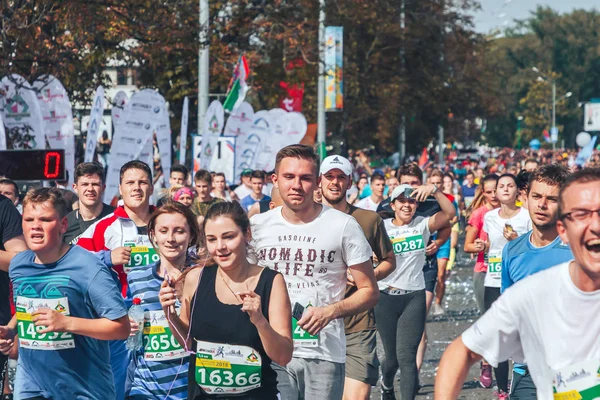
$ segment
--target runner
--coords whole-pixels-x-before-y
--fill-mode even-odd
[[[297,311],[297,318],[293,318],[294,357],[287,367],[275,365],[282,399],[341,399],[343,394],[345,353],[346,347],[342,318],[370,309],[376,304],[378,297],[371,259],[372,251],[359,224],[352,217],[326,206],[314,202],[313,193],[317,185],[318,157],[310,147],[302,145],[290,145],[277,153],[273,182],[280,192],[284,205],[252,218],[252,232],[259,258],[268,266],[284,274],[292,303]],[[357,292],[344,300],[348,268],[356,284]]]
[[[244,169],[241,174],[241,183],[234,191],[234,193],[237,197],[238,201],[244,198],[252,193],[251,176],[253,171],[250,169]]]
[[[188,180],[189,170],[185,165],[178,164],[172,166],[170,171],[169,182],[169,187],[178,186],[184,186],[188,184]],[[170,189],[162,189],[160,197],[157,202],[157,206],[163,205],[166,201],[170,199]]]
[[[485,235],[483,231],[484,216],[493,209],[499,207],[499,203],[496,195],[496,189],[498,176],[492,174],[486,176],[479,187],[474,200],[469,208],[467,209],[465,214],[468,219],[464,248],[465,253],[477,254],[477,258],[475,263],[473,277],[473,288],[476,301],[481,314],[485,313],[485,307],[484,296],[485,288],[484,284],[487,268],[485,261]],[[491,388],[493,383],[492,372],[492,368],[484,359],[480,366],[480,372],[479,383],[484,388]]]
[[[474,172],[470,171],[466,173],[465,182],[462,186],[463,199],[465,206],[464,208],[468,208],[474,199],[476,190],[478,186],[474,182],[475,177]]]
[[[128,336],[130,328],[126,309],[115,282],[106,266],[96,257],[79,247],[65,244],[62,237],[67,229],[67,202],[56,188],[40,188],[29,191],[24,200],[23,228],[27,245],[31,250],[25,251],[14,257],[10,265],[10,274],[13,285],[17,313],[7,326],[0,327],[0,349],[5,353],[18,341],[13,341],[18,333],[19,360],[14,393],[16,399],[100,399],[115,398],[115,388],[110,368],[107,340],[123,340]]]
[[[212,179],[213,183],[213,189],[211,195],[216,198],[219,198],[226,201],[232,201],[229,188],[227,186],[226,181],[225,174],[221,172],[217,172]]]
[[[22,214],[22,204],[20,204],[19,193],[18,186],[13,180],[5,178],[0,178],[0,195],[3,195],[11,200],[13,204],[17,209]]]
[[[347,191],[351,184],[352,164],[344,157],[333,155],[324,159],[321,165],[320,172],[323,204],[352,216],[358,221],[377,260],[378,264],[374,271],[377,280],[383,279],[393,272],[396,266],[396,262],[391,243],[389,239],[382,220],[376,212],[360,209],[347,203],[346,199]],[[371,387],[376,385],[379,377],[379,363],[376,352],[376,328],[373,308],[372,309],[344,319],[346,338],[346,363],[345,368],[344,399],[353,400],[369,399]],[[345,298],[351,296],[356,290],[355,285],[349,283],[346,288]]]
[[[376,211],[378,206],[384,199],[383,195],[385,188],[385,177],[380,174],[374,174],[371,178],[370,186],[371,190],[371,194],[359,201],[354,205],[359,208],[372,211]]]
[[[240,203],[246,212],[248,212],[252,205],[261,201],[270,201],[270,197],[263,194],[263,188],[265,181],[265,172],[256,170],[252,172],[251,179],[252,193],[244,198],[240,199]]]
[[[283,205],[283,202],[277,188],[273,187],[271,190],[269,200],[267,201],[264,199],[252,205],[248,212],[248,217],[250,218],[257,214],[263,213],[275,208]]]
[[[194,201],[196,195],[196,191],[186,186],[180,187],[173,186],[174,192],[172,197],[173,201],[183,204],[185,207],[190,208]]]
[[[195,400],[214,397],[247,400],[269,400],[278,398],[277,377],[271,362],[285,365],[290,361],[293,349],[291,335],[291,307],[284,280],[280,274],[260,265],[248,242],[250,238],[250,222],[238,202],[223,202],[215,205],[208,211],[203,228],[208,252],[217,261],[217,266],[193,269],[185,275],[181,289],[176,276],[171,277],[171,285],[164,279],[159,295],[161,303],[175,337],[185,348],[193,351],[189,364],[188,399]],[[181,295],[181,314],[177,316],[172,308],[177,304],[176,289]],[[225,364],[230,368],[224,369]]]
[[[390,400],[395,399],[394,390],[394,380],[396,373],[400,369],[400,393],[402,399],[412,399],[416,396],[418,383],[417,352],[425,329],[426,310],[425,281],[422,266],[425,262],[426,244],[431,234],[444,227],[449,227],[449,221],[456,215],[456,210],[448,198],[432,184],[414,188],[406,184],[400,184],[390,197],[396,217],[384,221],[386,229],[393,245],[397,268],[391,275],[380,281],[378,285],[381,293],[380,301],[375,308],[375,313],[379,332],[385,352],[385,357],[382,367],[382,378],[381,383],[382,399]],[[424,202],[430,195],[434,196],[442,210],[431,217],[414,217],[417,209],[417,202]]]
[[[153,191],[151,170],[146,163],[137,160],[133,160],[123,165],[120,170],[120,180],[119,189],[124,205],[117,207],[113,213],[95,223],[83,233],[77,244],[90,251],[102,253],[105,264],[112,268],[117,274],[123,296],[129,305],[132,297],[127,296],[128,291],[127,274],[131,269],[144,266],[158,261],[159,257],[148,238],[147,224],[154,209],[149,203]],[[111,364],[113,371],[118,399],[124,399],[126,372],[129,359],[124,341],[112,341],[110,345],[111,353]]]
[[[600,312],[600,215],[600,169],[590,168],[575,173],[567,179],[560,190],[557,229],[563,242],[570,244],[574,259],[528,277],[509,288],[494,304],[490,310],[448,347],[441,360],[436,379],[435,399],[457,399],[470,367],[483,356],[495,365],[510,358],[519,361],[527,360],[529,372],[536,387],[538,399],[579,398],[595,398],[600,388],[597,379],[600,355],[600,319],[596,317]],[[553,260],[548,259],[547,263],[552,264]]]
[[[533,172],[530,178],[528,198],[529,212],[533,227],[532,231],[508,243],[504,248],[502,256],[502,292],[515,283],[530,275],[549,268],[548,259],[559,264],[571,260],[573,256],[569,246],[558,237],[557,227],[558,213],[558,198],[561,185],[566,181],[570,174],[566,168],[559,165],[544,165]],[[536,390],[526,365],[515,363],[513,370],[510,398],[515,400],[536,399]]]
[[[485,240],[486,254],[485,262],[487,270],[484,282],[484,305],[486,312],[500,295],[502,258],[502,251],[507,243],[528,232],[531,228],[531,220],[527,210],[516,206],[518,191],[516,176],[509,174],[505,174],[499,177],[496,189],[496,194],[501,207],[485,214],[483,226],[483,231],[487,239]],[[497,398],[502,399],[508,399],[508,362],[502,362],[494,370],[498,387]]]
[[[134,369],[131,387],[126,396],[130,400],[159,399],[187,399],[188,377],[188,354],[175,339],[172,334],[158,297],[161,286],[167,275],[175,282],[190,265],[190,260],[187,256],[188,249],[196,245],[200,234],[195,216],[188,208],[178,203],[169,203],[157,209],[152,215],[148,224],[149,236],[161,259],[149,265],[132,270],[128,276],[129,287],[132,298],[140,298],[146,315],[143,334],[143,349],[135,354],[133,359]],[[138,326],[132,322],[132,331],[137,331]]]
[[[200,169],[194,176],[194,184],[198,195],[191,207],[192,212],[197,216],[199,225],[202,225],[205,216],[209,208],[214,204],[225,201],[219,198],[212,197],[210,193],[212,186],[212,177],[209,171]]]
[[[525,161],[523,169],[528,172],[533,172],[539,167],[539,163],[536,159],[532,158],[530,158]]]
[[[100,163],[96,162],[85,162],[78,165],[75,170],[74,181],[73,187],[79,198],[79,208],[70,212],[67,217],[68,225],[67,231],[64,235],[63,240],[69,244],[76,244],[80,236],[92,225],[99,220],[114,212],[114,207],[103,203],[102,200],[105,188],[105,178],[104,169]]]

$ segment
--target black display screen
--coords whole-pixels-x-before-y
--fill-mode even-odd
[[[25,180],[65,180],[65,150],[53,149],[55,150],[4,150],[0,151],[0,175],[16,181]]]

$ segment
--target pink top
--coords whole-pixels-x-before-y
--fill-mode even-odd
[[[473,212],[467,224],[474,227],[478,230],[478,238],[485,241],[487,238],[487,234],[483,230],[484,218],[487,213],[491,211],[488,207],[484,205],[479,208]],[[484,262],[484,252],[480,252],[477,256],[477,260],[474,269],[475,272],[488,272]]]

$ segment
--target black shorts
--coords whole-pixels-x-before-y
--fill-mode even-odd
[[[423,270],[424,277],[425,283],[425,290],[429,292],[434,293],[435,291],[435,287],[437,282],[438,274],[438,269],[437,258],[435,255],[432,257],[427,257]]]

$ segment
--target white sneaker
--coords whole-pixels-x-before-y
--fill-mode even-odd
[[[439,304],[435,303],[433,303],[431,309],[431,314],[434,316],[439,316],[444,315],[445,311],[443,307]]]

